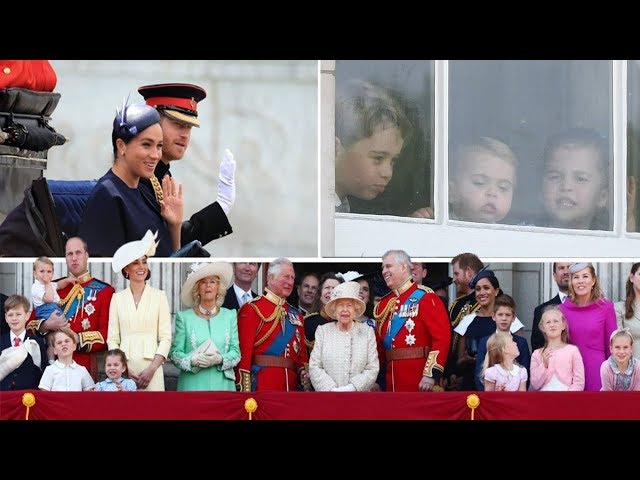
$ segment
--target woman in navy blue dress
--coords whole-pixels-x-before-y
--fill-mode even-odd
[[[141,193],[138,187],[140,178],[155,179],[154,170],[162,155],[163,136],[157,109],[143,104],[132,104],[119,109],[113,124],[112,141],[115,161],[112,167],[96,184],[87,203],[79,230],[79,236],[85,241],[92,256],[111,257],[122,244],[142,238],[147,230],[158,233],[156,255],[167,257],[180,248],[180,235],[182,220],[182,186],[166,175],[161,184],[156,184],[156,191],[160,209]]]

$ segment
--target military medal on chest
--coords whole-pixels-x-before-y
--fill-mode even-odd
[[[411,333],[415,327],[415,323],[412,319],[408,319],[405,323],[405,327],[408,332],[408,333],[405,337],[405,343],[410,346],[414,345],[416,341],[416,336]]]

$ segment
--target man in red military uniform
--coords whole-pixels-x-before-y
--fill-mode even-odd
[[[37,319],[34,312],[31,319],[26,328],[33,332],[46,333],[64,326],[68,326],[78,334],[77,352],[74,353],[74,360],[79,364],[86,367],[96,382],[98,367],[95,353],[106,349],[106,344],[110,304],[114,289],[111,285],[92,277],[87,268],[88,256],[87,247],[83,240],[74,236],[67,241],[65,250],[67,267],[70,274],[79,280],[77,284],[57,290],[61,300],[59,304],[63,315],[54,312],[48,319]]]
[[[309,389],[308,370],[308,358],[306,349],[302,315],[299,310],[286,302],[286,298],[291,294],[295,281],[295,272],[291,260],[280,258],[270,263],[267,274],[267,284],[266,293],[243,305],[238,313],[238,331],[241,359],[237,367],[237,378],[242,392],[267,390],[290,391]]]
[[[408,254],[401,250],[392,250],[385,253],[382,258],[382,274],[387,285],[392,291],[382,298],[374,311],[379,333],[386,353],[386,391],[442,391],[440,383],[449,350],[451,334],[448,314],[441,300],[430,288],[414,283],[411,274],[412,263]]]

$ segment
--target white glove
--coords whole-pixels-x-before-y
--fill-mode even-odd
[[[204,353],[198,353],[196,354],[192,354],[190,358],[192,367],[193,366],[197,366],[197,367],[201,366],[199,364],[203,362],[205,357]]]
[[[220,205],[227,216],[235,201],[235,177],[236,163],[233,155],[231,151],[225,148],[224,156],[220,165],[218,188],[218,195],[216,200]]]
[[[222,363],[222,357],[220,353],[216,352],[215,353],[209,354],[205,354],[205,360],[207,364],[207,367],[213,366]]]

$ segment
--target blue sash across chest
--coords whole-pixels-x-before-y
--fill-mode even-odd
[[[80,299],[76,297],[71,301],[71,305],[67,311],[65,316],[68,318],[75,316],[78,308],[83,308],[84,305],[92,301],[97,300],[97,296],[100,291],[105,287],[105,284],[94,279],[89,282],[88,284],[83,286],[84,294]]]
[[[266,350],[263,353],[263,355],[269,355],[279,357],[283,355],[287,346],[295,334],[297,327],[290,321],[284,321],[284,331],[280,334],[276,335],[276,337]],[[252,378],[252,390],[255,391],[257,378],[257,374],[264,366],[252,364],[251,368]],[[299,311],[290,305],[286,317],[293,316],[297,319],[299,318]]]
[[[383,343],[386,350],[391,349],[391,343],[399,331],[404,325],[408,317],[400,317],[399,313],[402,311],[408,311],[408,309],[403,309],[401,306],[395,313],[390,322],[390,326],[387,330]],[[413,305],[417,305],[426,292],[418,287],[405,301],[403,305],[407,305],[409,307]]]

